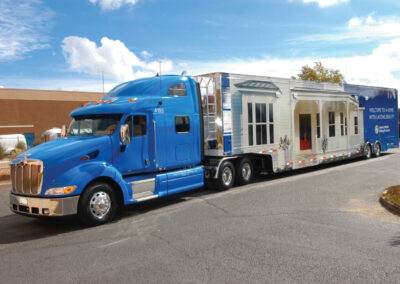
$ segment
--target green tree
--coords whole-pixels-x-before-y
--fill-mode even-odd
[[[323,82],[340,83],[344,83],[344,77],[340,72],[339,70],[325,68],[322,64],[321,62],[316,62],[315,61],[313,69],[308,65],[303,66],[300,73],[296,76],[292,76],[292,79],[306,80],[311,81]]]

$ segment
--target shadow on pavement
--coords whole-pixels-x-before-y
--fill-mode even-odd
[[[77,218],[70,217],[66,218],[51,218],[39,219],[16,215],[10,215],[8,216],[0,217],[0,244],[8,244],[27,241],[49,237],[56,235],[75,231],[85,229],[85,226],[80,223]],[[115,222],[118,222],[126,218],[131,218],[142,215],[146,213],[177,204],[202,196],[211,196],[219,192],[211,189],[202,188],[196,190],[182,193],[168,197],[153,200],[125,207],[120,216]],[[255,178],[253,183],[273,180],[297,175],[324,169],[336,167],[350,163],[355,163],[365,160],[359,157],[359,159],[339,161],[339,162],[311,167],[273,175],[260,175]],[[400,246],[400,237],[391,240],[391,246]],[[391,155],[388,152],[383,155]]]
[[[67,218],[45,219],[38,219],[30,217],[21,216],[13,214],[8,216],[0,217],[0,244],[7,244],[28,241],[52,236],[85,228],[78,222],[77,218]]]

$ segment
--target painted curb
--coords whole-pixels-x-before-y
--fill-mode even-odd
[[[387,200],[381,196],[379,200],[382,206],[386,208],[386,209],[392,213],[397,215],[400,216],[400,206],[398,206]]]

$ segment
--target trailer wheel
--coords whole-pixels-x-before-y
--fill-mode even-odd
[[[219,169],[218,177],[216,181],[216,188],[221,191],[230,189],[233,185],[235,180],[235,169],[233,165],[230,161],[224,161],[221,165]]]
[[[372,155],[372,150],[371,145],[368,144],[365,149],[364,152],[364,156],[366,159],[370,159]]]
[[[78,208],[78,216],[81,222],[89,226],[94,226],[103,224],[113,220],[117,214],[118,204],[117,197],[113,188],[109,184],[101,182],[97,182],[89,186],[83,193],[79,201]]]
[[[376,146],[376,151],[374,155],[374,156],[379,157],[381,154],[381,147],[379,143],[377,143]]]
[[[239,185],[244,185],[250,183],[253,177],[253,166],[251,160],[247,159],[248,158],[244,158],[242,159],[241,159],[237,166],[236,171],[236,183]]]

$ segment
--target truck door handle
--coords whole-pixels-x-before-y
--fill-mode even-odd
[[[154,134],[154,146],[155,144],[154,153],[155,151],[154,163],[156,163],[157,159],[157,144],[156,129],[156,124],[155,120],[153,120]]]

